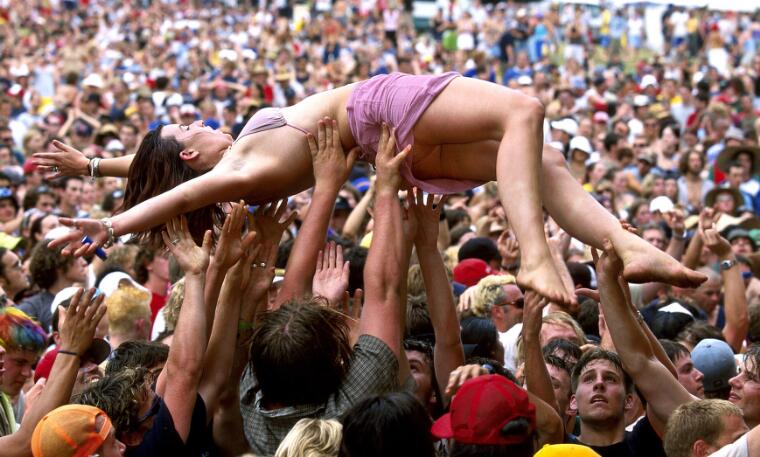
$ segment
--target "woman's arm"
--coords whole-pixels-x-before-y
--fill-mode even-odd
[[[149,199],[110,219],[114,237],[129,233],[143,232],[164,223],[174,217],[217,202],[234,201],[244,196],[252,179],[245,179],[242,173],[231,172],[227,169],[223,172],[216,169],[184,183],[164,193]],[[65,256],[72,253],[76,255],[93,254],[96,248],[103,245],[109,238],[108,228],[104,222],[91,219],[76,219],[60,218],[63,224],[75,228],[66,235],[51,242],[50,247],[67,245],[62,252]],[[93,242],[83,247],[81,241],[86,234]]]
[[[88,167],[90,160],[79,150],[59,141],[55,140],[51,144],[58,151],[51,151],[36,153],[34,155],[35,161],[43,172],[54,172],[54,167],[58,167],[58,171],[51,177],[70,176],[89,176],[90,172]],[[130,166],[134,158],[134,154],[130,154],[122,157],[101,159],[98,168],[98,176],[104,176],[127,177]]]

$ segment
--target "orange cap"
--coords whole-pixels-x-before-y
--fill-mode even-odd
[[[102,445],[108,436],[112,427],[112,423],[105,412],[96,407],[76,404],[78,405],[64,405],[48,413],[37,425],[33,433],[31,443],[33,457],[86,457],[95,453]],[[98,431],[97,419],[100,415],[104,420],[103,424]]]

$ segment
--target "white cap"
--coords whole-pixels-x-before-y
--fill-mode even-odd
[[[585,162],[585,167],[589,167],[601,161],[601,155],[597,152],[592,152],[589,157]]]
[[[674,208],[674,203],[666,196],[660,196],[655,198],[650,202],[649,209],[652,213],[656,212],[665,213],[672,211]]]
[[[640,94],[635,96],[634,95],[633,102],[634,106],[637,107],[644,107],[649,105],[650,104],[650,100],[648,96],[646,95]]]
[[[98,288],[106,297],[108,297],[123,285],[132,286],[145,292],[149,292],[146,288],[136,282],[129,274],[119,271],[118,271],[107,274],[100,282]]]
[[[529,86],[533,84],[533,81],[530,75],[523,75],[517,78],[517,84],[521,86]]]
[[[694,73],[692,77],[692,84],[696,84],[703,80],[705,76],[704,72],[698,71]]]
[[[558,151],[563,151],[564,149],[564,144],[560,141],[553,141],[547,144],[550,144],[548,145],[554,148],[560,150]]]
[[[657,80],[655,76],[650,74],[647,74],[642,77],[640,85],[642,89],[644,89],[650,86],[657,88],[658,84]]]
[[[237,52],[231,49],[224,49],[220,51],[219,51],[218,55],[220,59],[225,60],[233,61],[233,62],[238,60],[238,57]]]
[[[682,305],[676,301],[672,303],[657,310],[660,312],[679,313],[688,315],[689,316],[694,317],[692,313]]]
[[[252,49],[245,49],[241,51],[242,56],[244,59],[255,60],[257,59],[257,55],[255,51]]]
[[[164,103],[166,107],[173,106],[179,106],[183,105],[184,100],[182,96],[183,95],[177,94],[179,93],[175,93],[166,98],[166,99]]]
[[[66,235],[72,230],[66,226],[59,226],[49,231],[45,236],[45,240],[54,240]]]
[[[571,136],[575,136],[577,132],[578,127],[578,123],[574,119],[570,118],[564,118],[559,120],[551,122],[550,125],[552,129],[563,131]]]
[[[108,151],[124,151],[125,147],[121,141],[116,139],[111,139],[106,145],[105,150]]]
[[[197,111],[196,107],[192,104],[182,104],[180,108],[180,114],[191,114],[196,115]]]
[[[87,86],[94,87],[100,89],[104,88],[105,84],[103,79],[98,73],[94,73],[87,76],[82,82],[82,86]]]
[[[58,306],[63,302],[71,298],[80,288],[78,287],[67,287],[58,292],[55,296],[51,304],[50,310],[52,315],[54,313]]]
[[[576,136],[570,141],[569,150],[572,151],[577,149],[586,153],[586,154],[591,155],[593,151],[590,141],[586,137],[582,136]]]

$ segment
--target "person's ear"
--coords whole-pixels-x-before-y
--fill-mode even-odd
[[[572,411],[577,415],[578,410],[577,399],[575,394],[570,395],[570,401],[568,405],[568,411]]]
[[[697,439],[692,446],[692,451],[691,455],[694,456],[701,457],[709,455],[706,442],[701,439]]]
[[[191,161],[195,159],[199,156],[199,151],[192,149],[185,149],[180,152],[180,158],[184,161]]]
[[[624,402],[624,411],[630,411],[634,406],[634,394],[626,394]]]

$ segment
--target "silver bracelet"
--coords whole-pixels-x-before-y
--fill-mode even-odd
[[[99,164],[102,159],[98,157],[94,157],[91,161],[92,166],[90,172],[91,170],[91,176],[92,178],[96,178],[101,177],[99,170]]]
[[[103,248],[107,248],[111,247],[114,243],[115,237],[114,231],[111,220],[108,218],[104,218],[99,221],[107,228],[107,238],[105,242]]]

